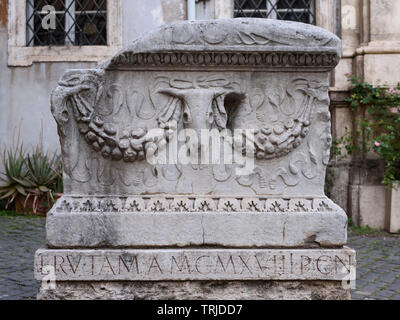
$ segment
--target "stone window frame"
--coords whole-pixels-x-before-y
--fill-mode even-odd
[[[122,49],[122,7],[121,0],[117,0],[107,1],[107,46],[26,46],[26,22],[27,4],[25,0],[13,0],[9,2],[8,19],[8,66],[29,66],[36,62],[92,62],[99,63],[104,61],[111,57],[117,52]]]

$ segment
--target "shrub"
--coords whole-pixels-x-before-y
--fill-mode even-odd
[[[376,152],[385,162],[385,167],[383,183],[391,187],[400,179],[400,115],[399,111],[400,101],[400,83],[395,88],[378,85],[374,86],[355,76],[349,76],[349,80],[352,84],[351,95],[347,100],[350,104],[350,109],[354,112],[366,111],[366,115],[359,123],[358,129],[352,134],[348,133],[345,136],[338,138],[334,144],[335,154],[340,154],[338,146],[344,145],[348,154],[363,154],[370,151]]]

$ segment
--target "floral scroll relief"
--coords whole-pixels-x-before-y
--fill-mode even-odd
[[[311,118],[314,102],[321,99],[325,94],[327,90],[326,85],[313,81],[301,78],[296,78],[287,86],[278,88],[278,94],[269,96],[268,99],[274,110],[277,115],[277,119],[276,123],[269,124],[263,123],[264,119],[262,114],[257,110],[257,118],[261,123],[261,129],[257,132],[254,142],[256,149],[256,155],[258,159],[270,159],[282,157],[288,154],[294,149],[301,145],[308,134],[311,123]],[[301,93],[303,98],[299,105],[295,97],[296,93]],[[258,109],[263,108],[261,105]]]
[[[317,130],[322,130],[320,135],[323,141],[322,163],[326,166],[326,159],[329,155],[329,149],[331,140],[329,123],[330,119],[329,111],[313,110],[322,104],[327,106],[329,102],[327,95],[327,86],[319,82],[302,78],[296,78],[287,85],[282,83],[273,90],[278,93],[265,94],[258,87],[253,90],[253,96],[250,102],[256,113],[256,117],[261,129],[257,130],[253,141],[257,160],[267,160],[281,158],[288,155],[306,141],[313,119],[313,114],[316,114],[316,120],[321,123],[326,123],[326,125],[318,126]],[[280,178],[286,186],[295,187],[302,180],[300,174],[308,180],[314,179],[317,175],[316,170],[318,166],[317,154],[312,144],[307,141],[307,146],[289,158],[287,164],[278,168],[272,175],[266,176],[261,167],[257,167],[251,175],[236,178],[237,182],[244,186],[252,186],[257,181],[260,189],[277,190]],[[273,113],[263,109],[268,104]]]
[[[72,114],[80,133],[88,145],[102,157],[116,161],[132,162],[145,160],[149,153],[154,154],[167,146],[170,136],[179,128],[190,128],[196,131],[215,128],[224,130],[230,127],[229,121],[235,118],[225,107],[225,100],[228,95],[232,94],[241,99],[246,99],[242,85],[218,74],[204,76],[200,75],[190,80],[177,78],[157,77],[149,89],[150,99],[155,109],[155,94],[167,96],[167,102],[158,113],[159,136],[149,137],[147,129],[137,128],[121,130],[116,123],[106,120],[106,116],[120,111],[127,106],[127,112],[132,113],[124,98],[121,88],[116,84],[106,87],[103,70],[78,71],[66,72],[52,96],[52,110],[62,134]],[[256,128],[252,143],[255,156],[260,160],[278,159],[285,156],[304,142],[311,125],[314,103],[325,102],[327,88],[325,84],[303,78],[296,78],[287,83],[280,83],[275,94],[264,94],[258,90],[256,96],[249,98],[250,104],[256,105],[256,114],[260,128]],[[258,179],[261,188],[274,186],[274,180],[280,176],[287,186],[297,186],[300,171],[308,180],[313,178],[311,165],[316,165],[316,156],[312,147],[308,144],[309,154],[299,160],[292,159],[286,168],[281,168],[276,172],[277,176],[270,178],[269,183],[261,170],[256,171],[249,177],[241,177],[237,179],[242,186],[251,186],[254,179]],[[261,110],[265,104],[270,104],[278,116],[276,121],[268,123],[263,117]],[[180,173],[179,166],[171,169],[161,168],[161,174],[171,176],[170,180],[176,180]],[[222,175],[221,181],[225,181],[231,176],[229,168],[216,168],[215,177]],[[111,111],[102,105],[102,99],[107,99],[113,91],[116,95],[112,97]],[[147,118],[151,113],[140,110],[142,117]],[[84,169],[90,167],[82,161]],[[327,144],[330,136],[326,130]],[[139,104],[143,102],[140,97]],[[103,175],[102,171],[97,173]],[[85,181],[83,177],[80,181]]]

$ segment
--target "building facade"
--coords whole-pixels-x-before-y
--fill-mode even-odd
[[[333,136],[341,136],[347,130],[353,130],[357,117],[348,110],[345,100],[349,93],[349,85],[346,74],[362,76],[370,83],[384,83],[394,86],[400,80],[400,1],[386,0],[163,0],[0,0],[0,148],[22,142],[26,147],[40,145],[49,150],[57,150],[59,145],[56,124],[50,112],[49,96],[65,69],[89,68],[103,62],[141,35],[169,22],[190,19],[216,19],[236,17],[252,17],[291,20],[314,24],[335,33],[342,39],[343,53],[339,65],[331,75],[331,84],[330,88]],[[332,159],[331,169],[332,183],[329,195],[347,211],[356,224],[366,225],[383,230],[387,223],[385,214],[386,192],[385,187],[381,185],[383,165],[373,154],[363,158]]]

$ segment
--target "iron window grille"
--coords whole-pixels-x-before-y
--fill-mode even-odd
[[[314,0],[234,0],[234,17],[272,18],[272,19],[296,21],[311,24],[315,24],[315,12],[314,7],[315,5]]]
[[[27,0],[27,46],[65,46],[63,45],[76,46],[107,45],[107,0]],[[48,11],[44,12],[43,8],[48,5],[55,7],[55,29],[44,29],[42,25],[43,18],[50,13]]]

